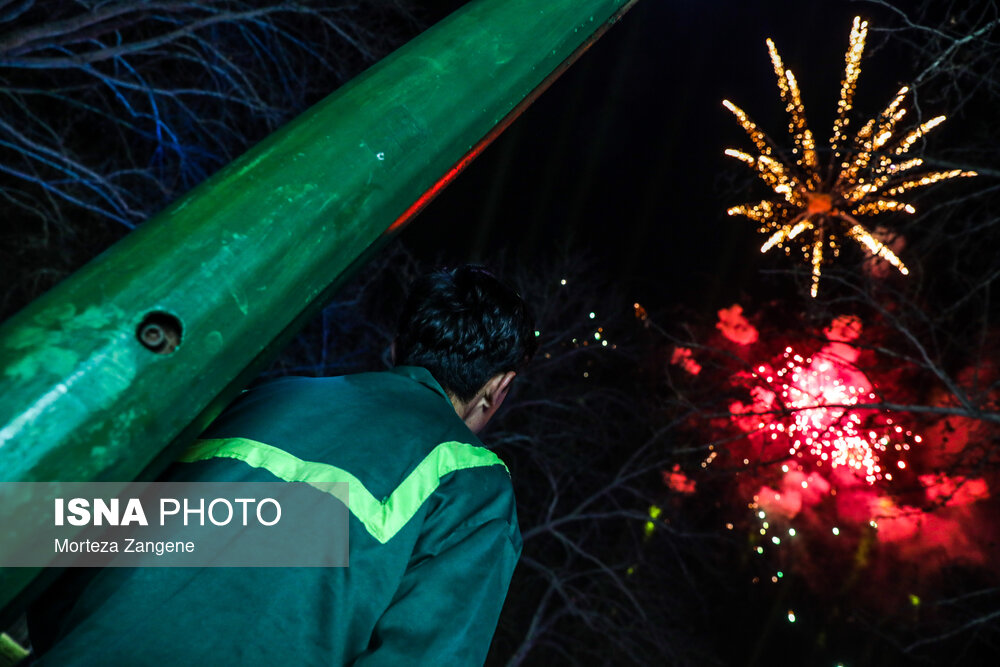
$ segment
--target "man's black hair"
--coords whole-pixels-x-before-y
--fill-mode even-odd
[[[532,357],[537,347],[532,314],[527,305],[515,291],[481,266],[467,265],[458,268],[438,270],[423,276],[415,281],[401,315],[396,343],[396,364],[422,366],[430,372],[443,388],[463,402],[469,401],[488,380],[497,374],[517,370]]]

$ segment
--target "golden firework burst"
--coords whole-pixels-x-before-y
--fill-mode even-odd
[[[749,165],[779,198],[729,207],[728,215],[742,215],[759,224],[759,231],[768,237],[761,249],[762,253],[778,246],[788,254],[797,246],[812,269],[811,296],[816,297],[823,261],[840,253],[839,237],[845,236],[907,275],[906,265],[887,247],[876,238],[857,218],[898,211],[914,214],[914,207],[894,198],[904,192],[952,178],[974,176],[975,172],[958,169],[928,172],[914,177],[908,173],[924,163],[920,158],[906,158],[908,152],[922,136],[945,120],[945,116],[934,117],[899,137],[894,133],[907,110],[901,106],[909,90],[901,87],[885,109],[862,126],[851,141],[846,139],[868,24],[855,16],[845,59],[846,63],[831,139],[829,159],[821,161],[812,133],[808,127],[797,81],[791,70],[786,70],[771,38],[766,43],[789,120],[788,129],[794,144],[794,161],[783,159],[779,149],[738,106],[725,99],[722,104],[734,114],[758,151],[757,156],[731,148],[724,153]]]

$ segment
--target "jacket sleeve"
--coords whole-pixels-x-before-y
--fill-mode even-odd
[[[368,650],[353,663],[357,667],[424,665],[467,667],[484,663],[521,547],[509,477],[502,467],[496,466],[489,469],[456,473],[431,500],[423,533],[418,541],[409,565],[390,605],[376,624]]]

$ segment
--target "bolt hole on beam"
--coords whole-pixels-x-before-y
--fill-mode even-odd
[[[136,335],[139,342],[147,349],[157,354],[168,355],[175,351],[180,346],[182,334],[182,325],[179,318],[169,313],[161,311],[151,311],[144,316],[137,329]]]

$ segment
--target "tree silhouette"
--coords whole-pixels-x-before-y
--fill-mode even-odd
[[[198,183],[254,143],[416,32],[418,25],[402,5],[390,0],[369,3],[251,2],[236,0],[85,1],[69,3],[53,0],[14,0],[0,3],[0,189],[4,211],[0,280],[4,285],[0,316],[7,316],[162,207]]]

